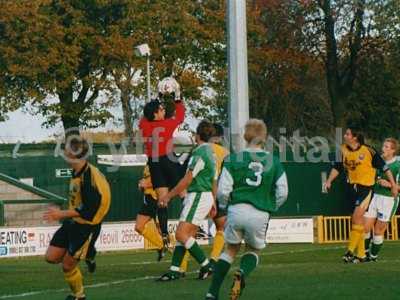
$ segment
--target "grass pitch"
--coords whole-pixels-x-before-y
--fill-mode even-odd
[[[260,265],[247,281],[247,286],[241,299],[245,300],[264,299],[367,299],[371,298],[392,299],[399,299],[400,242],[386,242],[382,249],[379,262],[354,265],[344,265],[340,259],[345,250],[344,245],[308,245],[304,244],[276,245],[269,245],[262,253]],[[164,283],[154,282],[156,278],[168,269],[170,256],[160,263],[155,262],[156,254],[152,252],[137,251],[101,253],[97,259],[98,267],[95,274],[88,274],[85,265],[81,264],[85,282],[87,300],[130,300],[134,299],[143,300],[182,300],[203,299],[211,281],[197,281],[195,272],[198,266],[190,260],[190,274],[178,281]],[[36,300],[42,299],[51,300],[63,300],[69,291],[64,281],[60,266],[49,265],[40,257],[34,258],[8,259],[0,259],[0,300],[7,299]],[[221,292],[220,299],[227,299],[232,279],[232,272],[229,273]],[[231,271],[237,266],[237,260]]]

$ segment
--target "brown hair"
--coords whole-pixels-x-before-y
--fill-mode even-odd
[[[395,154],[397,154],[399,149],[399,143],[397,139],[390,137],[388,138],[386,138],[384,142],[388,142],[391,143],[393,151],[394,150],[395,150]]]
[[[248,144],[257,144],[255,145],[265,144],[267,140],[267,127],[263,121],[259,119],[251,119],[246,123],[245,128],[244,138]]]
[[[203,142],[208,142],[214,135],[215,137],[215,128],[212,123],[206,120],[202,120],[204,121],[201,121],[197,128],[196,132],[197,134]]]
[[[71,152],[75,157],[77,159],[87,159],[87,158],[90,148],[89,144],[86,139],[83,138],[78,136],[72,136],[67,139],[66,143],[66,147],[68,147]]]

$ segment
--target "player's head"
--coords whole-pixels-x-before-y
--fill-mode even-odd
[[[69,136],[71,137],[67,137],[64,152],[65,157],[70,164],[74,164],[78,162],[82,162],[87,160],[89,153],[90,147],[88,141],[83,138],[79,136]]]
[[[259,146],[264,146],[267,140],[267,127],[263,120],[257,119],[251,119],[246,122],[245,129],[244,138],[248,145]]]
[[[204,142],[209,142],[211,138],[215,135],[215,129],[212,123],[206,120],[204,120],[200,122],[196,130],[196,139],[197,143]]]
[[[344,135],[344,140],[347,145],[351,146],[357,144],[361,145],[365,144],[365,139],[363,134],[361,131],[361,129],[355,126],[348,126]]]
[[[146,119],[150,121],[159,120],[164,120],[165,118],[165,109],[164,107],[159,100],[153,100],[145,104],[144,109],[144,115]]]
[[[395,138],[386,138],[383,144],[382,149],[383,157],[386,159],[391,159],[398,153],[399,143]]]
[[[217,144],[222,144],[223,142],[224,134],[224,130],[223,126],[217,123],[213,123],[214,129],[215,129],[215,133],[213,137],[211,138],[210,142]]]

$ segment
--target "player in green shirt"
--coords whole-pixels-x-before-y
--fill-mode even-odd
[[[286,201],[288,193],[287,177],[278,158],[274,157],[272,153],[262,150],[267,139],[267,129],[265,124],[262,120],[252,119],[246,123],[244,137],[248,145],[244,151],[230,155],[225,159],[218,185],[217,198],[221,205],[228,205],[228,211],[225,232],[226,249],[221,255],[215,267],[211,286],[206,296],[208,300],[218,299],[220,288],[244,240],[247,252],[241,258],[239,271],[235,271],[230,300],[237,300],[245,287],[245,280],[258,264],[260,250],[265,247],[267,229],[271,213],[276,212],[281,205]]]
[[[215,130],[212,124],[207,121],[202,121],[199,125],[196,132],[196,140],[198,145],[193,151],[188,166],[186,174],[180,182],[166,195],[159,198],[159,204],[165,207],[172,198],[187,190],[187,194],[184,200],[179,224],[176,233],[176,237],[177,243],[173,255],[170,271],[160,277],[158,281],[169,281],[181,278],[180,266],[187,249],[191,255],[201,265],[199,279],[205,279],[211,275],[212,270],[211,265],[204,253],[195,240],[195,236],[202,221],[206,219],[208,215],[216,215],[214,194],[216,189],[216,165],[212,149],[208,143],[209,139],[214,135]]]
[[[388,223],[396,212],[398,205],[399,199],[398,197],[394,198],[391,192],[391,185],[386,176],[383,172],[378,171],[376,183],[374,187],[374,195],[367,212],[365,214],[365,246],[367,257],[367,261],[377,261],[378,253],[382,246],[384,238],[384,234],[386,230]],[[398,141],[393,138],[387,138],[384,142],[382,149],[382,156],[392,173],[397,184],[399,183],[400,169],[400,162],[395,158],[399,147]],[[373,239],[371,236],[371,232],[373,229]]]

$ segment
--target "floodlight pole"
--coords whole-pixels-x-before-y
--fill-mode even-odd
[[[150,102],[151,100],[151,91],[150,74],[150,54],[148,54],[147,57],[147,101]]]
[[[247,33],[246,10],[246,0],[228,0],[227,3],[229,33],[228,34],[228,45],[229,83],[229,124],[230,130],[231,148],[235,151],[241,150],[245,147],[245,143],[242,137],[245,124],[249,118],[248,80],[247,45]]]

